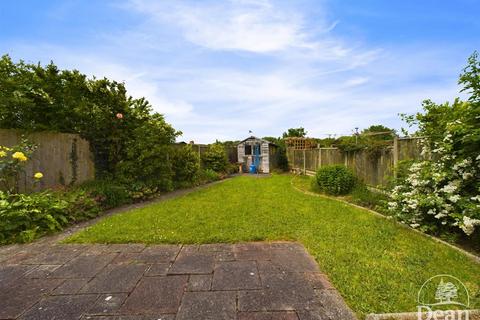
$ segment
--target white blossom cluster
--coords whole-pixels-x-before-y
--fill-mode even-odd
[[[421,155],[424,160],[413,163],[409,168],[409,172],[404,181],[393,188],[390,195],[391,199],[388,203],[388,210],[402,222],[408,224],[413,228],[419,228],[425,231],[443,226],[460,228],[465,234],[470,235],[475,231],[476,226],[480,226],[480,154],[474,158],[470,157],[464,158],[459,154],[452,152],[454,143],[453,134],[447,131],[442,142],[436,144],[431,148],[425,142]],[[472,185],[474,192],[472,197]]]

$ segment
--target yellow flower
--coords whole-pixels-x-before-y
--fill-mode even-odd
[[[6,152],[1,150],[0,151],[0,158],[1,158],[6,156]]]
[[[12,158],[16,159],[23,162],[28,160],[28,159],[24,154],[23,152],[16,152],[12,154]]]
[[[38,172],[34,174],[34,178],[36,179],[40,179],[43,178],[43,174],[40,172]]]

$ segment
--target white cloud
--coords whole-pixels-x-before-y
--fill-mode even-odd
[[[459,68],[448,52],[424,46],[381,48],[344,40],[334,33],[337,21],[331,22],[321,14],[312,21],[292,3],[262,0],[200,1],[193,2],[175,1],[131,0],[123,7],[128,13],[141,15],[140,22],[121,29],[103,29],[99,42],[75,48],[53,43],[12,43],[0,45],[15,49],[19,58],[47,62],[52,59],[63,68],[77,68],[88,75],[105,76],[120,81],[125,81],[128,92],[135,97],[145,96],[158,112],[165,114],[174,127],[184,132],[182,139],[206,143],[219,139],[241,139],[252,129],[258,136],[273,135],[278,136],[289,127],[304,126],[312,136],[322,136],[327,133],[348,134],[354,128],[380,123],[399,128],[398,112],[417,112],[423,99],[432,98],[439,102],[453,98],[456,94],[456,78]],[[315,2],[318,10],[322,12],[322,3]],[[423,80],[433,75],[435,79]]]
[[[150,17],[149,22],[153,24],[162,25],[176,26],[186,40],[196,45],[215,50],[236,50],[257,53],[275,53],[291,50],[299,50],[298,54],[308,54],[317,59],[325,59],[329,60],[345,57],[353,52],[337,39],[328,35],[335,27],[338,21],[331,23],[322,17],[315,21],[314,33],[309,29],[302,13],[290,8],[281,7],[268,0],[248,1],[233,0],[217,2],[187,2],[183,1],[167,2],[162,2],[150,0],[131,0],[128,8],[143,13]]]

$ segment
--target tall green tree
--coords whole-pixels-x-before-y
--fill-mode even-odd
[[[126,161],[134,161],[133,153],[140,158],[140,152],[162,148],[173,142],[179,133],[167,123],[162,115],[153,112],[153,108],[145,98],[135,99],[128,95],[124,83],[106,79],[90,78],[76,70],[61,70],[51,62],[45,66],[38,64],[29,64],[22,61],[16,63],[7,55],[0,58],[0,128],[11,128],[29,131],[45,130],[79,134],[89,141],[95,158],[97,176],[115,176],[121,160],[123,173]],[[134,165],[126,167],[134,168]]]
[[[307,135],[307,131],[302,127],[298,127],[300,128],[291,128],[284,132],[282,136],[283,138],[294,137],[304,137]]]

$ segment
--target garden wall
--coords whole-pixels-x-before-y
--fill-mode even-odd
[[[359,177],[367,184],[373,186],[384,186],[388,183],[389,179],[394,173],[393,167],[400,161],[414,159],[420,159],[421,147],[421,138],[398,138],[393,141],[391,146],[384,149],[378,153],[373,154],[365,150],[345,152],[337,148],[296,149],[288,148],[287,153],[289,164],[292,169],[299,170],[307,174],[314,174],[318,168],[328,165],[341,164],[351,168],[355,173]]]
[[[20,176],[19,186],[21,191],[41,190],[61,185],[77,184],[85,181],[94,179],[95,175],[93,156],[90,150],[88,141],[82,139],[79,135],[71,134],[48,132],[35,132],[24,135],[28,140],[36,144],[38,148],[34,153],[32,158],[27,163],[25,169],[25,175]],[[22,131],[7,129],[0,129],[0,145],[10,147],[19,143],[22,138]],[[38,184],[34,187],[32,176],[37,172],[42,172],[44,176]]]

